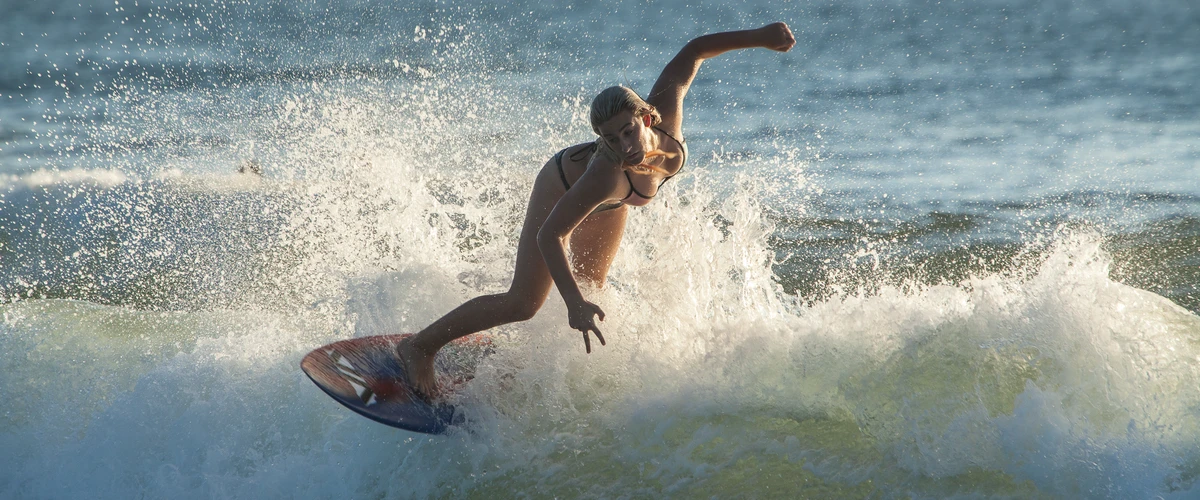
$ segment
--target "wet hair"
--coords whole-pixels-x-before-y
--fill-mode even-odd
[[[662,117],[656,108],[645,101],[633,90],[624,86],[612,86],[601,91],[592,101],[589,118],[594,132],[600,136],[599,126],[623,111],[632,111],[634,118],[640,119],[645,116],[651,116],[651,126],[656,126],[662,122]],[[622,159],[607,143],[601,136],[596,140],[597,148],[600,152],[618,164],[623,164]]]
[[[652,116],[651,127],[663,122],[661,116],[657,109],[643,100],[635,91],[624,86],[612,86],[601,91],[592,102],[590,112],[590,121],[595,133],[599,135],[599,126],[611,119],[620,112],[628,110],[633,112],[635,119],[648,115]]]

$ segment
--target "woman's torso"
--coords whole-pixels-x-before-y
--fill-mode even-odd
[[[654,130],[660,139],[659,149],[667,153],[675,153],[674,157],[666,159],[659,167],[669,173],[665,174],[652,171],[640,172],[623,169],[618,166],[613,166],[610,175],[620,176],[617,191],[613,193],[608,201],[598,207],[597,211],[617,208],[624,204],[636,206],[646,205],[655,197],[665,182],[679,173],[686,162],[687,150],[684,141],[655,126]],[[559,170],[560,178],[566,190],[573,186],[586,171],[596,150],[595,142],[573,145],[556,154],[553,160]]]

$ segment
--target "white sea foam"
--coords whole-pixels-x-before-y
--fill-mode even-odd
[[[104,169],[94,170],[74,169],[60,171],[56,170],[39,170],[23,174],[0,175],[0,188],[18,186],[26,188],[40,188],[86,184],[102,187],[111,187],[129,181],[130,177],[125,173],[118,170]]]
[[[1186,498],[1195,494],[1200,319],[1162,297],[1112,280],[1103,235],[1077,229],[1007,239],[1033,256],[1002,270],[960,279],[866,280],[863,290],[836,281],[811,298],[787,295],[775,278],[772,218],[838,217],[809,206],[850,199],[850,212],[886,219],[875,189],[934,212],[968,201],[1035,205],[1065,190],[1193,192],[1194,186],[1152,173],[1177,167],[1193,125],[1120,118],[1108,94],[1146,91],[1110,88],[1120,60],[1066,67],[1060,88],[1053,83],[1060,62],[1095,61],[1107,46],[1085,43],[1075,56],[1054,51],[1033,68],[1020,40],[999,44],[1009,32],[1039,37],[1050,28],[989,6],[931,12],[934,22],[897,29],[893,12],[855,4],[847,11],[788,12],[805,22],[799,60],[764,52],[709,63],[689,98],[689,164],[651,206],[634,210],[607,287],[587,294],[606,310],[606,345],[587,356],[555,294],[534,320],[493,330],[498,349],[455,398],[470,422],[446,436],[417,435],[379,425],[337,405],[303,377],[297,363],[309,349],[346,337],[417,330],[472,296],[504,290],[511,278],[517,236],[532,178],[554,150],[592,138],[584,104],[596,88],[657,70],[679,40],[650,40],[648,56],[631,53],[624,22],[613,37],[596,35],[597,53],[563,51],[569,64],[528,72],[533,60],[560,57],[542,46],[467,40],[460,25],[417,30],[421,44],[381,35],[355,45],[333,35],[317,58],[332,65],[384,55],[403,74],[345,73],[283,62],[232,86],[209,88],[207,59],[180,60],[179,88],[105,80],[104,116],[88,101],[80,117],[82,166],[3,177],[4,198],[3,277],[26,280],[0,307],[0,498],[402,498],[439,496],[684,497],[995,497]],[[976,13],[1006,21],[966,37],[961,54],[890,50],[897,45],[977,23]],[[540,31],[500,30],[497,37],[560,44],[593,19],[591,11]],[[801,265],[834,269],[883,260],[888,244],[851,244],[851,253]],[[684,36],[646,20],[632,3],[617,9],[649,37]],[[709,18],[740,19],[736,8],[721,6],[683,17],[699,35]],[[813,39],[858,31],[862,21],[881,29],[831,51]],[[306,58],[300,39],[246,39],[253,45]],[[300,24],[264,29],[231,13],[227,28],[282,37]],[[1178,94],[1149,104],[1186,114],[1191,102]],[[309,24],[320,15],[298,7],[291,22]],[[1121,224],[1143,216],[1137,207],[1119,206]],[[65,151],[50,134],[38,140],[48,154]],[[1027,94],[1021,69],[1046,86]],[[391,21],[416,19],[398,3]],[[1078,35],[1107,25],[1077,21]],[[253,161],[263,176],[235,173]],[[9,158],[41,161],[18,147]],[[809,155],[835,159],[809,166]],[[95,300],[36,299],[42,295]]]
[[[683,496],[743,492],[752,476],[754,491],[854,495],[871,482],[930,496],[971,494],[1127,497],[1186,495],[1195,456],[1199,319],[1162,298],[1109,280],[1108,259],[1094,234],[1063,232],[1042,260],[1020,273],[980,276],[958,285],[883,287],[871,293],[839,295],[806,305],[781,292],[770,276],[769,228],[748,188],[717,199],[701,181],[668,188],[663,201],[634,214],[608,288],[590,294],[609,314],[602,327],[609,343],[586,356],[556,296],[532,321],[496,329],[498,349],[456,399],[468,415],[469,427],[435,438],[386,428],[341,408],[309,383],[296,366],[305,351],[343,336],[414,330],[473,294],[500,289],[511,272],[511,241],[500,237],[461,253],[457,233],[429,231],[428,218],[409,215],[479,209],[413,196],[415,207],[387,212],[371,223],[404,243],[386,259],[352,265],[376,240],[362,226],[300,234],[330,244],[310,265],[336,263],[333,294],[297,315],[259,311],[156,313],[62,301],[18,301],[4,306],[3,389],[8,401],[0,443],[9,453],[1,493],[10,497],[69,496],[84,490],[97,497],[160,496],[205,497],[410,497],[522,492],[590,496],[669,493]],[[362,199],[325,197],[306,217],[317,221],[375,196],[369,191]],[[716,213],[733,222],[722,231],[710,223]],[[43,482],[41,470],[57,470],[63,479]]]

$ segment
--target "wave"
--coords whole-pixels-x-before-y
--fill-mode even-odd
[[[4,304],[0,361],[10,375],[0,382],[9,398],[0,439],[8,453],[0,488],[8,497],[69,496],[84,489],[96,497],[151,496],[372,496],[392,498],[552,492],[568,496],[747,494],[851,496],[986,496],[1187,497],[1195,487],[1200,431],[1192,414],[1200,395],[1194,383],[1200,369],[1200,318],[1157,295],[1109,279],[1110,258],[1093,234],[1064,235],[1025,276],[983,275],[957,285],[891,287],[801,304],[772,288],[759,244],[745,254],[740,228],[725,236],[713,227],[669,259],[651,259],[658,245],[694,235],[670,227],[697,214],[681,207],[656,211],[648,229],[661,237],[624,254],[612,287],[593,295],[609,314],[603,327],[610,344],[587,357],[563,323],[565,309],[554,300],[532,321],[495,330],[498,348],[456,400],[467,412],[470,427],[442,437],[419,437],[359,418],[322,396],[295,368],[304,351],[346,335],[413,330],[477,289],[434,262],[361,276],[327,312],[310,308],[288,313],[244,307],[210,312],[149,312],[63,300],[25,300]],[[52,466],[67,473],[62,481],[41,482],[39,471]]]
[[[992,179],[1007,163],[1039,168],[1037,133],[1058,134],[1103,156],[1122,141],[1051,125],[1031,127],[1026,94],[975,92],[1029,80],[1028,90],[1103,101],[1110,95],[1166,95],[1134,110],[1174,103],[1183,117],[1194,103],[1171,82],[1186,81],[1194,12],[1161,24],[1160,9],[1109,2],[1086,12],[1055,1],[1024,9],[993,1],[949,10],[920,2],[883,10],[854,3],[793,9],[805,56],[764,67],[791,72],[801,63],[812,80],[770,91],[740,66],[760,63],[751,55],[698,79],[693,106],[709,120],[687,130],[697,156],[652,206],[635,209],[605,289],[587,291],[607,312],[605,347],[585,356],[556,296],[533,320],[493,330],[498,349],[456,399],[471,423],[446,437],[417,436],[377,425],[335,405],[301,375],[297,361],[311,348],[347,337],[417,330],[471,296],[507,288],[517,240],[531,179],[554,150],[592,137],[585,119],[589,89],[661,64],[653,53],[631,58],[630,45],[676,48],[674,37],[723,21],[744,25],[745,10],[725,5],[679,10],[677,33],[658,29],[661,4],[579,6],[581,14],[542,16],[552,5],[475,10],[435,3],[380,9],[348,2],[317,13],[312,6],[166,3],[133,6],[131,16],[169,29],[163,46],[101,44],[44,66],[6,64],[0,85],[31,103],[5,157],[33,169],[0,177],[0,387],[6,402],[0,417],[0,497],[419,497],[438,496],[1189,497],[1200,468],[1196,383],[1200,344],[1200,219],[1196,196],[1177,183],[1092,182],[1091,164],[989,197],[950,189],[952,183]],[[964,149],[1018,143],[995,154],[1001,165],[976,175],[900,179],[894,157],[984,163]],[[910,113],[922,101],[962,103],[994,126],[963,131],[939,120],[958,104]],[[855,120],[855,114],[893,116],[901,132],[933,123],[933,136],[878,134],[889,120]],[[807,112],[834,125],[760,121],[766,110]],[[632,34],[582,29],[604,17],[635,20]],[[94,94],[58,104],[51,81]],[[545,50],[583,32],[588,43],[574,53]],[[492,13],[511,27],[459,41],[459,31],[494,27]],[[1116,113],[1107,103],[1073,111],[1084,120]],[[1128,72],[1167,71],[1161,90]],[[262,34],[241,44],[215,44],[224,35]],[[1162,51],[1138,66],[1144,39]],[[532,27],[514,19],[558,19]],[[965,92],[943,102],[942,90]]]
[[[553,492],[565,496],[734,494],[844,496],[1186,496],[1194,489],[1198,435],[1194,417],[1200,319],[1169,299],[1113,280],[1123,262],[1162,267],[1183,277],[1194,254],[1195,220],[1166,217],[1130,220],[1127,228],[1037,218],[1061,203],[1105,206],[1087,193],[1033,204],[997,205],[928,213],[898,203],[893,220],[838,215],[881,206],[819,204],[802,156],[791,150],[693,164],[653,205],[634,211],[606,289],[588,293],[606,310],[609,345],[586,357],[564,322],[564,305],[554,297],[534,320],[493,330],[499,348],[456,400],[470,417],[468,428],[444,437],[415,437],[354,416],[322,396],[296,368],[301,355],[319,345],[350,336],[418,330],[469,296],[507,287],[527,191],[541,155],[568,140],[462,130],[424,114],[443,135],[378,130],[379,114],[417,115],[446,101],[394,108],[335,92],[329,100],[282,99],[277,140],[294,148],[262,165],[262,175],[235,173],[232,162],[207,175],[188,169],[144,176],[96,171],[43,172],[9,179],[0,193],[0,255],[4,260],[0,357],[2,393],[14,395],[0,425],[0,446],[9,451],[0,484],[2,496],[212,496],[421,497]],[[1111,204],[1145,203],[1164,214],[1188,213],[1194,199],[1134,194]],[[64,472],[62,482],[38,479],[49,466]],[[466,108],[485,119],[501,110]],[[755,176],[735,167],[753,162]]]

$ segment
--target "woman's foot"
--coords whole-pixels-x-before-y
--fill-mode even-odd
[[[401,361],[411,388],[415,391],[416,395],[430,402],[436,400],[440,395],[438,390],[434,362],[436,353],[426,353],[415,344],[412,337],[406,337],[399,342],[396,349]]]

